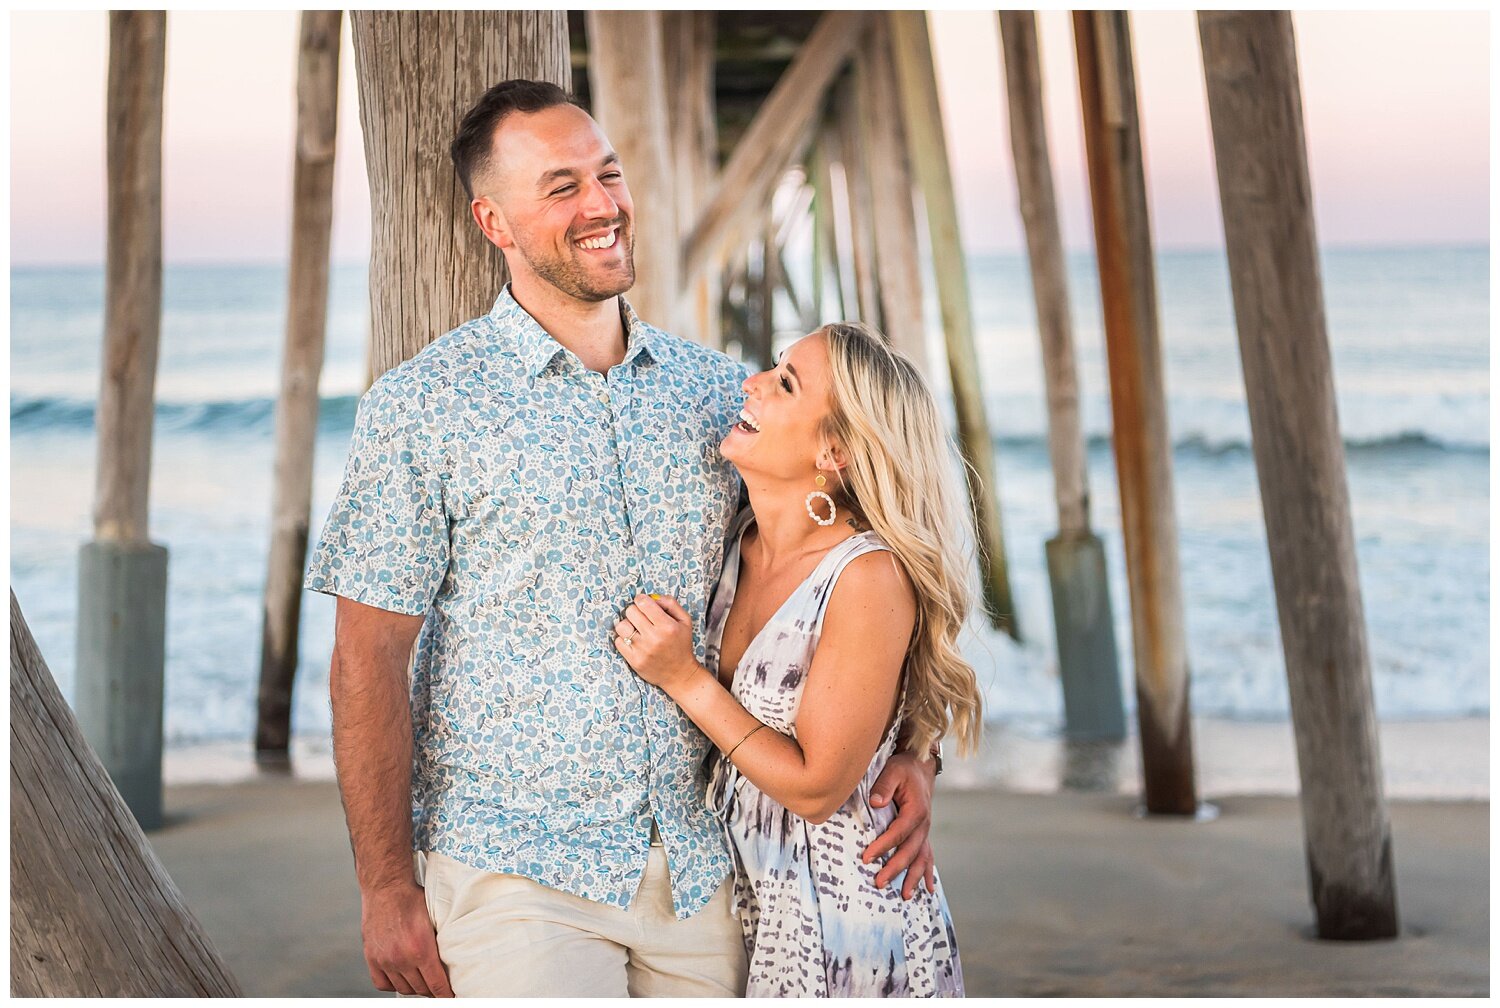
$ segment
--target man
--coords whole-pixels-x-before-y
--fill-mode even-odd
[[[620,162],[595,122],[552,84],[510,80],[488,90],[461,123],[451,151],[478,227],[505,255],[512,279],[489,313],[448,333],[379,379],[361,401],[344,481],[310,565],[306,587],[338,596],[331,680],[335,756],[360,887],[365,955],[376,987],[417,995],[739,995],[746,968],[722,831],[704,807],[702,768],[708,742],[664,694],[635,677],[611,645],[613,622],[638,591],[671,594],[700,622],[722,561],[723,535],[738,502],[738,480],[716,447],[739,413],[744,370],[729,358],[641,323],[619,296],[633,285],[633,207]],[[870,845],[867,860],[906,840],[882,870],[885,882],[908,866],[907,892],[930,867],[926,837],[932,771],[910,758],[892,764],[883,792],[905,807],[899,825]]]

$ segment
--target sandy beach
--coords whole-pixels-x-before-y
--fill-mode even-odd
[[[1221,814],[1211,823],[1135,819],[1135,797],[1113,793],[1025,794],[1002,790],[946,787],[938,792],[935,848],[957,926],[970,995],[1473,996],[1489,993],[1489,802],[1393,800],[1390,805],[1403,938],[1361,945],[1312,939],[1298,802],[1285,796],[1214,798]],[[360,952],[358,896],[336,787],[328,781],[266,776],[230,783],[174,785],[167,792],[168,825],[150,835],[152,844],[248,995],[357,996],[373,994]]]

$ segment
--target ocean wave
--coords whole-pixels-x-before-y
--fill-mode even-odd
[[[1429,451],[1462,454],[1489,455],[1489,444],[1443,438],[1427,432],[1407,430],[1377,437],[1344,437],[1345,452],[1352,454]],[[1181,435],[1173,442],[1174,453],[1210,458],[1249,455],[1253,449],[1249,441],[1235,437],[1220,438],[1198,432]],[[1010,449],[1031,450],[1047,446],[1043,437],[1021,435],[996,438],[995,443],[1001,450]],[[1095,433],[1086,438],[1089,450],[1109,450],[1111,443],[1109,435]]]
[[[274,430],[275,399],[267,397],[223,401],[159,402],[155,410],[158,431],[179,433],[252,433],[270,435]],[[12,395],[11,404],[11,429],[14,434],[92,430],[94,422],[94,402],[66,397]],[[1404,429],[1374,436],[1345,437],[1345,450],[1354,453],[1433,451],[1488,455],[1488,443],[1443,436],[1431,431]],[[1174,452],[1205,457],[1247,455],[1252,448],[1245,438],[1191,431],[1179,433],[1174,443]],[[354,394],[324,396],[319,409],[319,433],[334,434],[351,431],[359,396]],[[993,440],[998,450],[1046,450],[1046,437],[1040,433],[999,435]],[[1108,450],[1111,441],[1107,434],[1095,432],[1087,438],[1090,450]]]
[[[250,398],[241,400],[196,402],[160,402],[156,404],[155,420],[158,431],[185,433],[254,433],[270,435],[274,430],[275,398]],[[48,396],[11,396],[11,433],[91,430],[94,425],[95,405],[94,401]],[[351,430],[359,397],[355,395],[325,396],[319,404],[319,433],[347,432]]]

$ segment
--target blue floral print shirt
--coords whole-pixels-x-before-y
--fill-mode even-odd
[[[524,311],[506,287],[489,314],[460,326],[378,379],[360,402],[344,480],[312,556],[305,587],[392,611],[424,616],[412,679],[414,845],[487,871],[517,874],[597,902],[627,908],[645,869],[653,816],[671,867],[675,912],[684,919],[708,902],[731,868],[721,830],[704,803],[705,737],[662,691],[635,676],[613,646],[613,625],[637,592],[671,594],[694,616],[699,659],[707,599],[720,573],[725,535],[739,496],[739,477],[717,450],[741,409],[746,369],[726,356],[653,328],[626,306],[627,354],[606,376],[589,370]]]

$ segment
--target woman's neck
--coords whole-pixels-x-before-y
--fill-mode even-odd
[[[768,486],[747,486],[751,508],[755,516],[756,536],[754,548],[762,566],[773,569],[810,553],[825,551],[857,532],[847,519],[851,517],[847,509],[840,509],[834,524],[826,526],[816,524],[807,513],[806,492]],[[821,515],[827,511],[827,502],[819,498],[814,502],[814,509]]]

